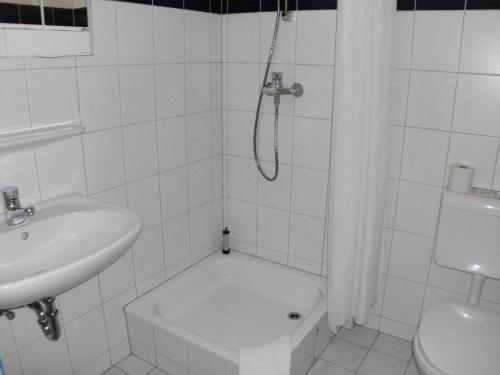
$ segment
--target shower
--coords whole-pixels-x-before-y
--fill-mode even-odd
[[[292,20],[288,8],[287,0],[285,0],[285,10],[280,13],[280,0],[277,0],[277,8],[275,25],[271,45],[261,89],[260,89],[254,126],[253,143],[253,149],[255,162],[259,171],[264,178],[269,181],[273,181],[277,178],[279,170],[278,132],[279,118],[279,108],[281,95],[291,95],[294,97],[300,97],[303,93],[303,88],[301,84],[295,83],[289,88],[284,87],[282,82],[283,76],[281,72],[272,72],[272,81],[267,82],[277,40],[279,28],[281,20],[289,22]],[[269,176],[263,171],[260,160],[258,147],[260,111],[264,94],[273,97],[274,105],[274,162],[275,164],[273,176]]]

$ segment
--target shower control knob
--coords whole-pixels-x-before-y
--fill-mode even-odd
[[[300,97],[303,95],[304,91],[303,86],[299,83],[294,83],[291,87],[291,89],[290,90],[293,97]]]

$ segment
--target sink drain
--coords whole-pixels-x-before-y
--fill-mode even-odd
[[[302,315],[301,313],[297,312],[291,312],[287,314],[287,317],[292,320],[297,320],[301,319]]]

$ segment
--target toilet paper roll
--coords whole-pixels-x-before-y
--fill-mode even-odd
[[[469,165],[461,164],[452,164],[450,167],[450,171],[448,185],[449,190],[452,191],[462,193],[471,193],[474,174],[474,167]]]

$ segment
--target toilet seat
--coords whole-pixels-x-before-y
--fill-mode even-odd
[[[429,309],[421,321],[414,343],[414,354],[418,365],[429,375],[500,375],[500,312],[495,311],[484,307],[457,300],[447,300]]]

